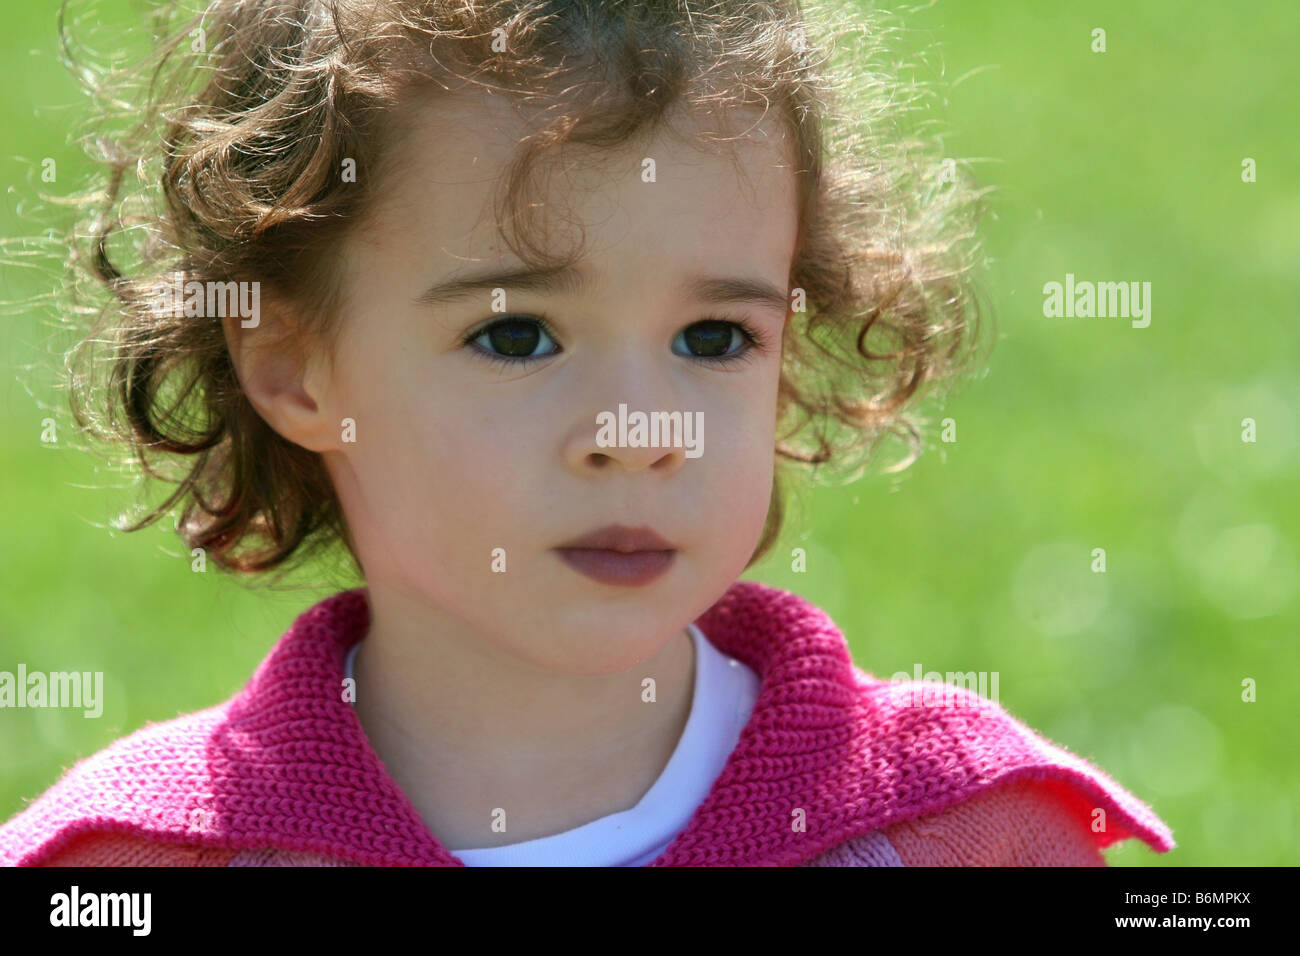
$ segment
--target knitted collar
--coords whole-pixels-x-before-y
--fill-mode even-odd
[[[1107,825],[1094,836],[1099,847],[1136,835],[1161,852],[1174,846],[1171,832],[1146,806],[1097,769],[1025,727],[995,703],[962,690],[944,706],[909,706],[913,684],[881,681],[854,667],[844,636],[823,611],[792,593],[753,582],[738,582],[696,622],[715,647],[755,670],[762,683],[749,721],[707,797],[653,866],[710,865],[794,865],[888,824],[933,814],[1005,781],[1025,776],[1056,780],[1106,814]],[[243,849],[266,847],[317,853],[366,865],[465,865],[435,838],[372,748],[352,707],[340,694],[345,654],[369,629],[367,589],[357,588],[328,597],[300,615],[238,694],[219,706],[146,727],[81,762],[0,833],[0,862],[36,862],[77,833],[93,830],[128,832],[166,842]]]

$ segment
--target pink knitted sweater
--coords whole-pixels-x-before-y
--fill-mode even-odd
[[[913,706],[913,684],[880,681],[853,665],[845,638],[823,611],[793,594],[753,582],[738,582],[696,622],[713,645],[756,671],[762,682],[749,722],[704,802],[654,865],[1105,865],[1099,849],[1135,836],[1162,853],[1175,846],[1170,829],[1141,802],[1092,765],[1036,734],[989,700],[959,688],[943,705]],[[366,590],[360,588],[332,595],[300,615],[239,693],[218,706],[142,728],[84,760],[0,829],[0,862],[9,865],[464,865],[437,840],[383,765],[341,690],[345,655],[370,624]]]

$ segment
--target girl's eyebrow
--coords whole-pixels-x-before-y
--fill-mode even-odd
[[[548,268],[500,269],[448,279],[433,285],[415,299],[416,304],[425,305],[462,299],[479,290],[499,288],[523,289],[547,293],[578,293],[588,285],[588,277],[571,264]],[[697,275],[688,278],[686,285],[692,299],[717,303],[750,303],[771,308],[784,316],[789,304],[786,292],[766,280],[737,277],[710,277]]]

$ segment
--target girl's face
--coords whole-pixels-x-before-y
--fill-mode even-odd
[[[493,278],[445,298],[426,294],[447,281],[524,269],[496,232],[491,193],[525,129],[514,109],[495,98],[416,107],[368,216],[344,246],[343,326],[334,372],[316,358],[305,384],[321,410],[318,446],[341,497],[368,582],[536,667],[571,674],[611,674],[646,660],[716,601],[743,571],[762,533],[773,482],[776,402],[797,217],[795,177],[775,123],[761,125],[736,146],[748,183],[726,155],[706,155],[669,136],[620,151],[568,151],[547,182],[546,223],[567,250],[575,219],[585,226],[589,249],[573,276],[550,282]],[[600,583],[562,561],[556,547],[609,524],[651,528],[671,544],[676,554],[667,572],[641,587]],[[703,425],[696,452],[686,446],[610,447],[599,441],[598,414],[618,416],[621,405],[631,413],[676,412]],[[767,342],[762,351],[739,330],[743,322]],[[734,290],[766,287],[769,297]]]

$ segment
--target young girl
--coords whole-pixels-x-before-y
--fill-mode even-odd
[[[135,132],[114,144],[90,255],[74,255],[113,295],[92,341],[113,342],[111,387],[102,395],[75,379],[85,406],[104,398],[121,440],[189,463],[179,489],[138,528],[182,502],[178,531],[195,554],[245,576],[285,569],[340,543],[365,582],[303,611],[238,694],[218,706],[140,729],[83,761],[0,829],[0,860],[17,865],[1104,865],[1101,848],[1134,836],[1162,852],[1174,846],[1168,827],[1116,782],[967,689],[936,695],[864,673],[826,613],[791,593],[736,578],[773,547],[783,519],[778,464],[846,465],[888,433],[916,435],[903,416],[926,382],[952,378],[967,360],[974,316],[964,248],[976,195],[950,164],[901,131],[909,88],[868,68],[885,22],[806,17],[795,2],[217,0],[196,20],[174,19]],[[164,202],[124,217],[131,167]],[[122,223],[144,224],[148,242],[123,242]]]

